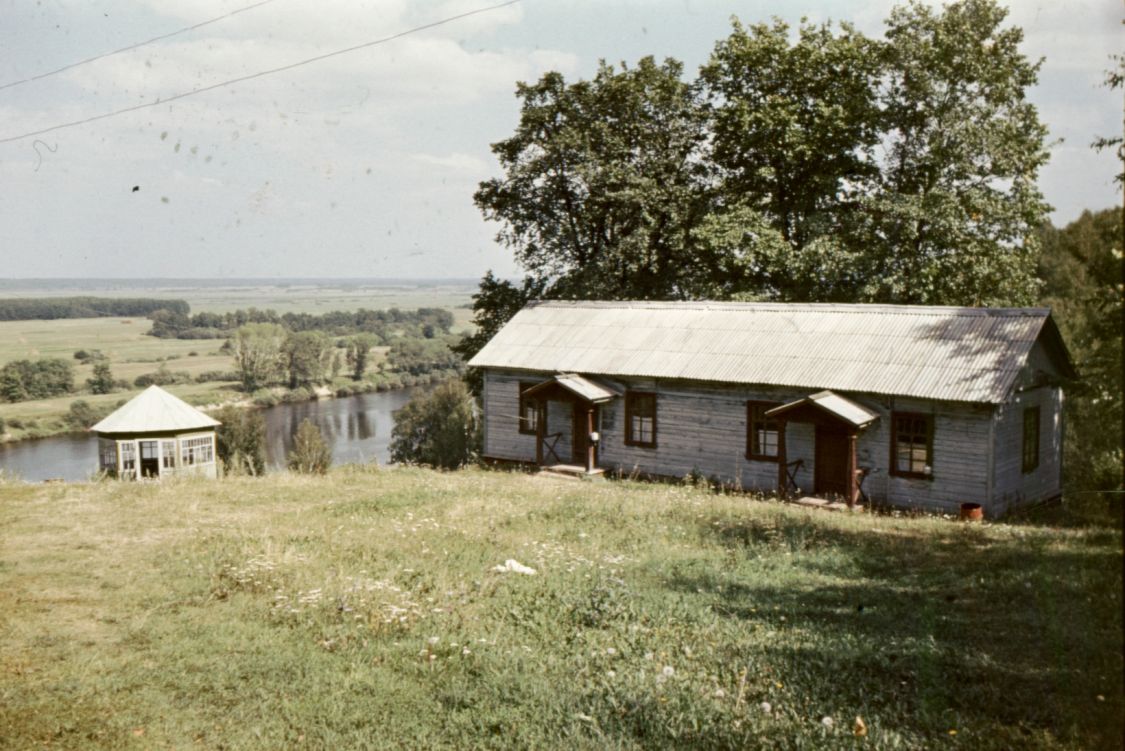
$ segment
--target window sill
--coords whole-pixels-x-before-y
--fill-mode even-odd
[[[746,454],[745,457],[748,461],[755,461],[777,463],[779,460],[778,456]]]
[[[906,472],[894,470],[891,470],[889,474],[893,477],[918,480],[933,481],[934,477],[933,473],[927,474],[915,472]]]
[[[641,443],[637,442],[625,441],[624,445],[628,447],[638,448],[653,449],[657,448],[657,443]]]

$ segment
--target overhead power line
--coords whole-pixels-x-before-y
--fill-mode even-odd
[[[70,69],[118,54],[136,49],[143,46],[189,32],[273,2],[275,0],[263,0],[251,5],[240,8],[220,16],[168,33],[134,44],[69,64],[59,68],[30,77],[0,85],[0,90],[2,90],[55,75]]]
[[[440,20],[415,27],[381,38],[319,55],[279,67],[265,70],[184,92],[168,97],[77,120],[64,123],[14,136],[0,138],[0,144],[11,142],[93,122],[144,109],[165,104],[235,84],[290,70],[327,59],[386,43],[410,35],[469,17],[493,11],[516,4],[523,0],[506,0],[508,1],[447,17]]]

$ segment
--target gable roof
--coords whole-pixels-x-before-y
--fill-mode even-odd
[[[516,314],[468,364],[472,366],[605,375],[683,379],[884,394],[969,402],[1000,403],[1007,397],[1033,346],[1041,339],[1061,375],[1075,375],[1058,332],[1047,308],[983,308],[877,305],[689,302],[550,302],[532,303]]]
[[[217,426],[221,423],[157,386],[154,384],[89,429],[100,433],[130,433],[191,430]]]

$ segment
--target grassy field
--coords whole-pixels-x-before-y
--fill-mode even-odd
[[[123,748],[869,748],[1120,749],[1125,704],[1122,695],[1122,535],[1119,527],[1089,522],[1068,504],[1016,523],[969,525],[942,519],[836,515],[681,486],[566,482],[518,474],[341,468],[324,479],[292,477],[156,484],[0,485],[0,747]],[[536,569],[534,576],[493,570],[509,558]],[[867,736],[855,736],[856,717],[862,718]]]
[[[236,280],[228,284],[209,279],[194,283],[190,280],[148,281],[144,280],[72,282],[63,285],[29,284],[10,280],[0,284],[0,297],[52,297],[76,295],[90,295],[102,297],[144,297],[162,299],[180,299],[188,302],[193,313],[204,312],[220,313],[253,307],[263,310],[272,309],[280,313],[294,312],[318,314],[336,310],[443,307],[452,309],[458,323],[467,322],[471,312],[464,308],[477,288],[475,281],[385,283],[377,280],[329,281],[305,280],[299,283],[274,283],[264,280]]]
[[[43,321],[0,321],[0,367],[13,360],[61,357],[75,364],[75,384],[79,392],[52,399],[0,405],[0,418],[7,423],[7,440],[46,436],[70,430],[64,419],[72,401],[82,398],[94,406],[113,405],[138,393],[139,389],[96,397],[84,391],[86,380],[92,376],[92,364],[81,365],[71,357],[78,349],[99,349],[108,357],[114,377],[132,382],[138,376],[155,371],[163,360],[171,371],[185,371],[193,377],[208,371],[231,371],[232,357],[218,352],[223,340],[173,340],[146,336],[152,324],[147,318],[96,318]],[[45,297],[77,294],[112,297],[150,297],[188,300],[193,312],[223,312],[252,307],[288,312],[324,313],[335,310],[444,307],[453,311],[455,332],[471,330],[471,311],[465,308],[476,288],[468,283],[421,283],[381,284],[374,281],[351,283],[258,284],[240,283],[225,287],[215,283],[146,285],[143,281],[99,285],[22,286],[10,281],[0,286],[0,297]],[[169,386],[168,390],[194,404],[222,403],[243,397],[230,381]],[[387,349],[380,347],[371,364],[378,364]]]

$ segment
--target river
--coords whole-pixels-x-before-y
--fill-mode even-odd
[[[262,410],[266,426],[266,456],[269,467],[275,470],[283,466],[298,425],[305,418],[312,419],[332,445],[334,463],[366,463],[375,460],[382,464],[389,463],[389,445],[394,412],[409,400],[411,389],[279,405]],[[68,434],[37,440],[0,444],[0,471],[34,482],[50,479],[81,481],[88,479],[97,467],[97,439],[91,434]]]

